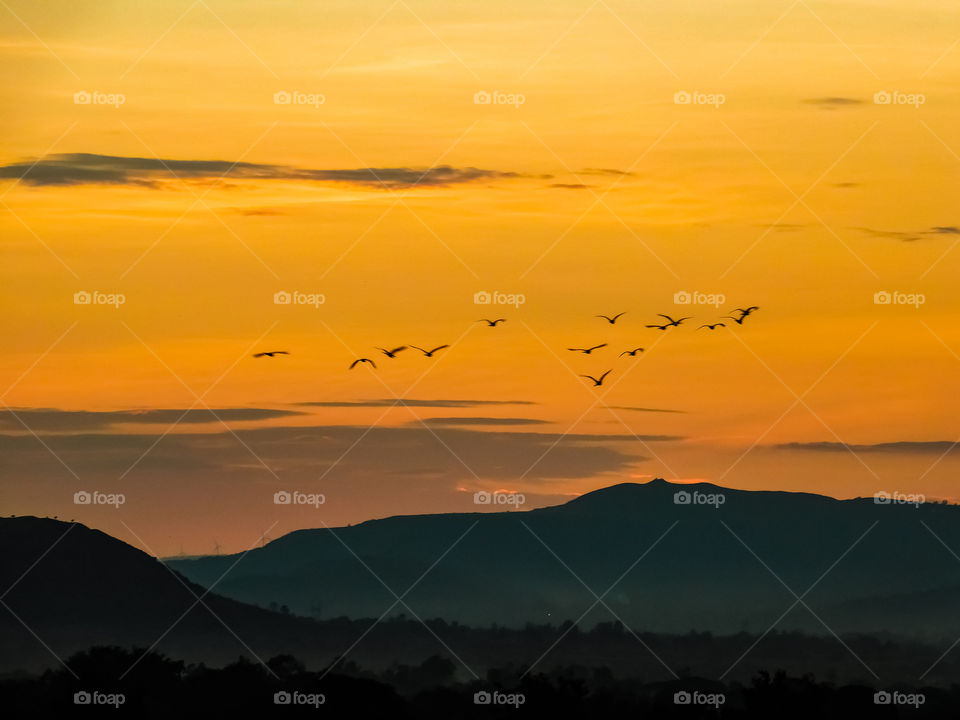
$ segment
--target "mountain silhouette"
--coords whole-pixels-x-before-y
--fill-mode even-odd
[[[295,531],[251,552],[231,570],[236,555],[167,560],[168,565],[202,586],[221,579],[216,591],[250,604],[283,603],[296,613],[318,617],[377,617],[393,604],[392,615],[415,613],[481,627],[496,624],[508,627],[578,618],[609,588],[609,593],[581,621],[587,624],[610,620],[612,610],[625,624],[655,632],[764,632],[800,597],[804,598],[776,627],[820,633],[848,630],[955,639],[960,623],[954,612],[960,597],[960,563],[943,545],[960,551],[960,507],[943,504],[877,504],[872,497],[842,500],[806,493],[731,490],[706,483],[677,485],[658,479],[645,484],[624,483],[588,493],[562,505],[521,512],[469,513],[392,517],[343,528]],[[924,603],[925,614],[909,612],[912,600]],[[696,504],[715,496],[723,496],[723,504]],[[694,499],[688,504],[677,504],[677,492]]]

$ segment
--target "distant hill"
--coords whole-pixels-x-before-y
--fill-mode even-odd
[[[653,632],[764,632],[795,600],[788,587],[803,599],[832,630],[872,631],[953,640],[960,632],[960,563],[940,542],[960,553],[960,506],[876,504],[872,497],[842,501],[814,494],[731,490],[708,484],[680,485],[657,480],[644,484],[622,484],[589,493],[560,506],[520,512],[452,514],[394,517],[344,528],[296,531],[254,550],[232,569],[236,555],[168,560],[168,565],[203,586],[227,574],[215,587],[219,593],[255,605],[284,604],[298,614],[322,617],[378,617],[396,601],[383,582],[399,595],[414,587],[390,613],[436,617],[476,626],[514,626],[579,618],[596,600],[582,582],[599,595],[614,586],[604,601],[627,625]],[[827,634],[825,626],[800,604],[777,627]],[[723,496],[724,504],[676,504],[677,492]],[[600,604],[583,619],[586,624],[613,618]],[[925,609],[921,614],[909,611],[914,601]]]

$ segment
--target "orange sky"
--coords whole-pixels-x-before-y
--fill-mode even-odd
[[[0,15],[0,233],[4,339],[0,384],[5,406],[1,497],[7,512],[75,517],[161,554],[239,549],[297,527],[347,523],[401,512],[472,511],[475,490],[516,489],[535,507],[625,479],[702,479],[743,488],[804,490],[846,497],[893,489],[955,499],[959,328],[957,190],[960,183],[960,8],[929,1],[623,3],[251,2],[36,3],[8,0]],[[119,415],[42,414],[38,409],[108,413],[189,407],[277,410],[269,417],[146,422]],[[271,497],[281,488],[326,494],[320,509],[278,508]],[[73,493],[85,489],[126,494],[122,509],[74,506]],[[762,308],[742,324],[710,331],[695,328],[748,304]],[[388,360],[374,346],[453,344],[428,360],[412,349]],[[523,295],[522,306],[477,306],[478,291]],[[122,306],[74,304],[77,291],[124,295]],[[277,291],[323,295],[323,305],[276,305]],[[435,401],[408,408],[342,406],[399,397]],[[679,291],[724,296],[720,306],[675,304]],[[696,318],[664,333],[648,328],[659,312]],[[598,393],[578,374],[598,374],[613,369]],[[252,359],[252,351],[289,349],[287,357]],[[377,359],[378,370],[347,365],[360,355]],[[589,357],[565,348],[610,343]],[[474,322],[484,316],[508,318],[494,330]],[[593,315],[628,311],[613,327]],[[897,293],[892,304],[876,305],[877,292]],[[648,349],[637,359],[617,355],[638,345]],[[477,104],[476,93],[496,93],[497,103]],[[396,178],[386,189],[370,178]]]

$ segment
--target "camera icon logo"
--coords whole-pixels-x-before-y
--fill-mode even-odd
[[[474,103],[480,105],[487,105],[491,104],[492,100],[492,96],[490,92],[486,91],[479,91],[474,94],[473,99]]]
[[[89,705],[92,701],[92,697],[90,693],[86,691],[79,691],[74,694],[73,699],[74,704],[79,705]]]
[[[874,694],[873,701],[874,699],[874,704],[881,705],[888,705],[892,703],[892,695],[887,691],[879,691]]]
[[[91,304],[92,300],[92,296],[90,292],[86,291],[79,291],[74,293],[73,299],[74,304],[81,305],[87,305]]]
[[[879,491],[874,494],[874,504],[890,504],[892,498],[890,493],[885,491]]]
[[[490,492],[484,491],[479,491],[474,494],[474,503],[480,505],[487,505],[491,504],[492,500],[492,496]]]
[[[290,292],[284,291],[279,291],[274,293],[273,300],[275,304],[280,305],[287,305],[291,304],[292,300],[292,296]]]
[[[674,694],[674,704],[679,705],[688,705],[692,703],[692,698],[691,694],[687,691],[679,691]]]
[[[274,494],[274,503],[280,505],[289,505],[292,501],[292,497],[290,492],[284,491],[279,491]]]
[[[874,103],[880,105],[887,105],[891,104],[892,100],[892,96],[890,92],[886,91],[880,91],[874,94]]]
[[[74,503],[80,505],[86,505],[91,504],[92,497],[90,493],[86,491],[79,491],[74,494]]]
[[[673,299],[675,304],[690,304],[692,300],[691,292],[683,291],[679,291],[674,294]]]
[[[492,300],[492,294],[486,291],[479,291],[473,294],[474,302],[476,304],[484,305],[491,304]]]
[[[273,99],[275,104],[280,105],[287,105],[291,104],[292,98],[291,93],[287,91],[279,91],[274,94]]]
[[[686,505],[691,503],[691,495],[688,491],[682,490],[675,493],[673,497],[674,504],[681,505]]]
[[[92,96],[90,92],[86,91],[79,91],[74,93],[73,98],[75,104],[82,105],[87,105],[91,104],[92,100]]]
[[[289,705],[292,701],[292,697],[290,693],[286,691],[279,691],[274,694],[273,699],[275,705]]]
[[[874,294],[874,303],[880,305],[886,305],[891,304],[892,296],[890,292],[886,291],[879,291]]]
[[[689,105],[692,101],[692,97],[690,92],[686,91],[679,91],[674,94],[674,103],[678,105]]]
[[[474,694],[474,704],[479,705],[488,705],[492,703],[492,695],[487,691],[479,691]]]

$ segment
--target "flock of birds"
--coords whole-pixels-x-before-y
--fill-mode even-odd
[[[451,347],[448,343],[429,349],[413,345],[404,345],[392,348],[376,347],[388,359],[395,359],[400,352],[409,349],[419,350],[426,358],[432,358],[438,351]],[[663,318],[666,322],[649,324],[644,327],[665,331],[670,328],[679,326],[686,321],[694,318],[691,316],[675,318],[658,312],[657,317]],[[744,308],[736,308],[730,313],[740,313],[724,316],[720,319],[729,319],[740,325],[753,313],[759,309],[758,305]],[[587,347],[567,348],[571,352],[578,352],[587,355],[608,346],[608,342]],[[254,352],[253,358],[268,357],[272,358],[279,355],[289,355],[289,351],[281,350]],[[486,323],[486,327],[495,328],[500,323],[506,322],[506,318],[482,318],[475,322]],[[377,365],[372,358],[361,357],[354,360],[349,366],[352,371],[358,364],[367,363],[376,370]],[[590,375],[580,375],[594,382],[594,386],[601,386],[612,369],[597,377]],[[594,316],[603,319],[613,326],[626,311],[611,316],[601,314]],[[645,350],[643,346],[622,351],[618,357],[628,356],[635,357]],[[697,329],[706,329],[713,331],[720,327],[726,327],[726,323],[718,322],[701,324]]]

